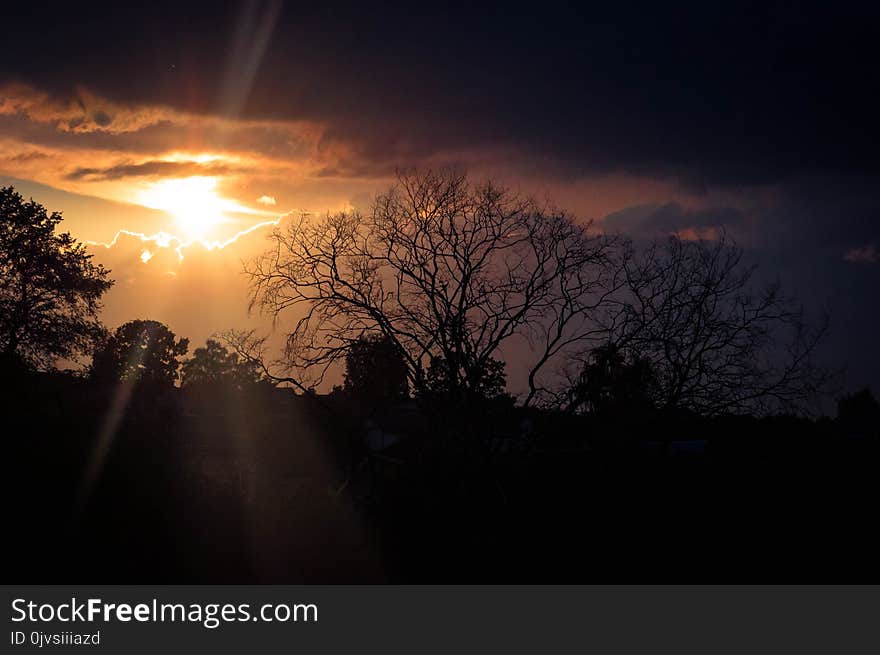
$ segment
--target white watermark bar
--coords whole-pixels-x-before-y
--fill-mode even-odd
[[[346,652],[419,653],[423,652],[530,653],[681,653],[880,652],[880,587],[757,587],[739,586],[651,587],[319,586],[195,586],[29,587],[2,587],[7,627],[4,652],[23,652],[62,647],[87,649],[109,653],[237,653],[247,649],[263,652]]]

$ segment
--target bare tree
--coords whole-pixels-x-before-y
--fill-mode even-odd
[[[608,341],[626,361],[650,367],[654,405],[661,410],[686,409],[706,416],[732,412],[807,411],[832,377],[813,362],[816,349],[827,330],[827,320],[810,327],[800,306],[783,293],[778,282],[755,289],[754,268],[743,265],[742,251],[723,234],[718,240],[690,242],[672,236],[664,243],[655,243],[640,254],[631,251],[622,264],[627,283],[616,299],[618,306],[607,327]]]
[[[273,232],[273,248],[249,264],[251,305],[279,320],[291,314],[295,317],[286,339],[283,364],[307,386],[320,383],[329,367],[345,356],[351,344],[366,334],[381,334],[398,349],[407,367],[411,388],[424,390],[430,362],[444,361],[445,384],[455,393],[465,395],[481,388],[502,343],[515,336],[527,338],[536,357],[529,373],[528,405],[543,392],[540,376],[552,358],[595,334],[586,328],[588,313],[604,301],[614,285],[609,264],[613,241],[589,232],[589,225],[579,225],[567,215],[489,182],[472,185],[464,174],[448,172],[399,175],[398,183],[377,198],[370,213],[340,212],[317,220],[306,215]]]

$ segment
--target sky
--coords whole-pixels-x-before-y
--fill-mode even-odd
[[[21,3],[3,9],[7,27],[0,45],[0,180],[65,216],[64,227],[91,246],[97,260],[111,268],[117,283],[106,298],[104,321],[112,327],[132,318],[156,318],[197,345],[217,330],[265,325],[260,316],[248,316],[242,261],[265,249],[267,232],[286,216],[368,206],[373,196],[391,183],[398,168],[456,166],[542,198],[611,231],[645,240],[673,233],[711,237],[721,226],[743,247],[766,279],[778,279],[814,313],[829,312],[832,332],[822,354],[829,365],[845,367],[844,387],[880,386],[880,353],[876,343],[880,273],[880,78],[877,74],[880,8],[876,3],[579,3],[576,8],[548,3],[483,5],[260,2],[177,2],[133,8],[126,3]]]

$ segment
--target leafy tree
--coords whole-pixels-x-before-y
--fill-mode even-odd
[[[66,233],[57,233],[56,229],[63,219],[59,212],[49,214],[43,206],[31,200],[26,202],[12,187],[2,187],[0,191],[0,357],[6,360],[17,360],[36,368],[48,368],[60,358],[72,359],[90,352],[103,331],[98,315],[101,308],[100,298],[113,284],[108,271],[92,262],[85,246]]]
[[[180,358],[186,354],[188,347],[188,338],[177,339],[174,333],[162,323],[151,320],[133,320],[122,325],[111,335],[107,337],[103,345],[94,356],[91,373],[92,377],[104,381],[126,381],[158,387],[171,387],[177,381]]]
[[[253,387],[261,381],[261,376],[257,369],[256,363],[251,361],[241,361],[236,353],[231,352],[216,340],[208,339],[205,346],[195,349],[192,357],[184,362],[182,366],[181,386],[186,388],[199,387],[203,388],[212,387],[224,387],[238,390],[242,390]]]
[[[599,416],[628,417],[643,416],[654,410],[654,396],[656,389],[656,380],[649,362],[645,360],[628,360],[623,352],[612,344],[607,344],[593,350],[578,379],[572,390],[568,409],[577,411],[582,409]]]
[[[499,359],[490,358],[484,365],[468,371],[467,397],[471,400],[488,400],[500,398],[505,395],[506,382],[505,363]],[[445,360],[440,357],[435,357],[431,362],[426,375],[426,391],[436,396],[448,396],[456,394],[457,388],[451,383],[450,368]]]
[[[345,360],[346,368],[344,383],[344,389],[353,395],[369,403],[378,403],[397,400],[408,396],[409,390],[406,364],[395,343],[386,336],[379,334],[367,334],[351,343]]]

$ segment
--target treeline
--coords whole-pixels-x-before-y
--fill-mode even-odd
[[[203,346],[179,373],[178,366],[188,344],[154,321],[132,321],[109,333],[100,323],[101,296],[114,284],[107,270],[93,263],[85,247],[66,233],[57,233],[62,217],[4,187],[0,193],[0,263],[2,267],[0,357],[6,364],[47,371],[60,359],[91,362],[88,376],[154,385],[229,380],[234,386],[264,381],[311,392],[344,363],[373,358],[371,377],[391,376],[370,385],[418,397],[442,395],[457,406],[506,394],[505,351],[525,370],[519,405],[574,413],[731,414],[809,413],[831,389],[832,374],[813,360],[828,323],[809,324],[800,305],[776,284],[759,285],[741,250],[722,233],[713,241],[686,241],[676,236],[641,247],[617,235],[605,234],[557,209],[488,182],[474,185],[465,175],[446,171],[405,174],[364,213],[349,211],[289,221],[272,233],[272,249],[248,264],[251,309],[263,311],[287,331],[282,357],[269,362],[263,335],[232,330]],[[349,384],[365,386],[350,370]]]

